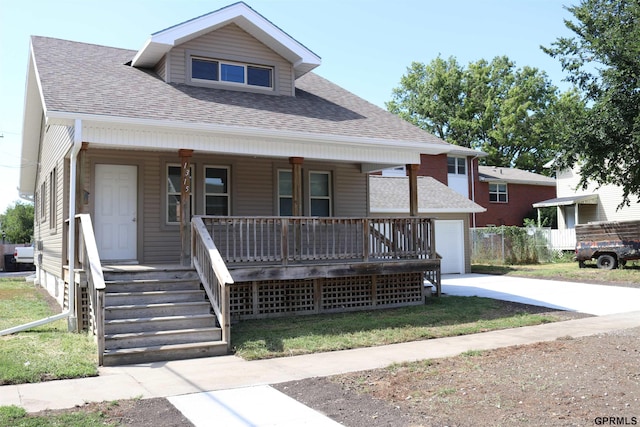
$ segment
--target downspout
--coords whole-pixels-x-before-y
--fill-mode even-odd
[[[67,318],[69,331],[73,331],[77,330],[77,318],[75,310],[75,237],[76,193],[76,183],[77,157],[79,152],[82,147],[81,120],[77,119],[75,122],[74,141],[71,151],[70,164],[70,177],[69,218],[68,253],[69,263],[69,306],[67,310],[59,314],[0,331],[0,336],[8,335]]]
[[[472,200],[475,204],[475,189],[474,168],[474,160],[478,159],[480,155],[475,155],[471,160],[471,182],[472,196]],[[472,228],[476,229],[476,213],[475,210],[472,214]]]
[[[75,123],[73,146],[71,150],[70,163],[69,207],[68,251],[69,269],[69,314],[68,327],[70,331],[77,331],[77,319],[75,307],[75,244],[76,224],[75,220],[77,203],[76,199],[77,195],[77,163],[78,155],[82,147],[82,121],[76,118]]]

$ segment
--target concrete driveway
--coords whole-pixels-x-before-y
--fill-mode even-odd
[[[442,275],[442,292],[447,295],[484,297],[571,311],[581,312],[599,316],[603,315],[636,311],[640,310],[640,288],[634,288],[599,285],[551,280],[547,280],[495,275],[466,274],[462,275]]]

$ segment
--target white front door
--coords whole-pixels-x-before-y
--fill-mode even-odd
[[[98,250],[101,260],[122,261],[131,261],[137,259],[137,166],[125,165],[117,165],[97,164],[95,168],[95,222],[94,226]]]
[[[452,273],[461,274],[465,273],[464,242],[464,225],[462,220],[435,220],[435,231],[436,251],[442,257],[441,262],[441,274],[450,274]]]

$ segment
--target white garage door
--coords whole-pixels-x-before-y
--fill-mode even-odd
[[[451,274],[453,273],[464,274],[464,225],[462,220],[435,220],[435,230],[436,250],[442,258],[441,263],[441,274]]]

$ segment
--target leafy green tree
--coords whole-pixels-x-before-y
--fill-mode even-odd
[[[13,243],[28,243],[32,240],[34,224],[34,208],[32,204],[25,204],[17,201],[13,206],[10,206],[6,209],[4,214],[0,215],[0,221],[2,232],[6,238]]]
[[[571,134],[562,140],[562,147],[557,162],[560,167],[572,167],[578,163],[581,171],[581,183],[584,187],[591,181],[600,184],[613,184],[623,188],[623,200],[621,205],[630,203],[629,195],[640,195],[640,3],[636,0],[584,0],[578,5],[567,8],[576,20],[566,20],[565,24],[576,36],[559,38],[549,47],[541,47],[545,52],[559,60],[563,68],[568,74],[567,80],[573,83],[580,89],[583,101],[587,107],[584,113],[576,117]]]
[[[413,62],[401,79],[399,87],[393,89],[392,98],[386,105],[388,110],[416,125],[451,143],[485,151],[489,155],[482,160],[485,164],[519,168],[539,173],[549,173],[543,167],[545,163],[553,158],[559,146],[554,133],[550,131],[556,115],[574,107],[566,104],[571,98],[562,104],[554,86],[543,71],[530,67],[516,68],[515,64],[504,55],[491,61],[481,60],[469,64],[467,68],[462,67],[453,56],[446,60],[439,57],[428,64]]]

